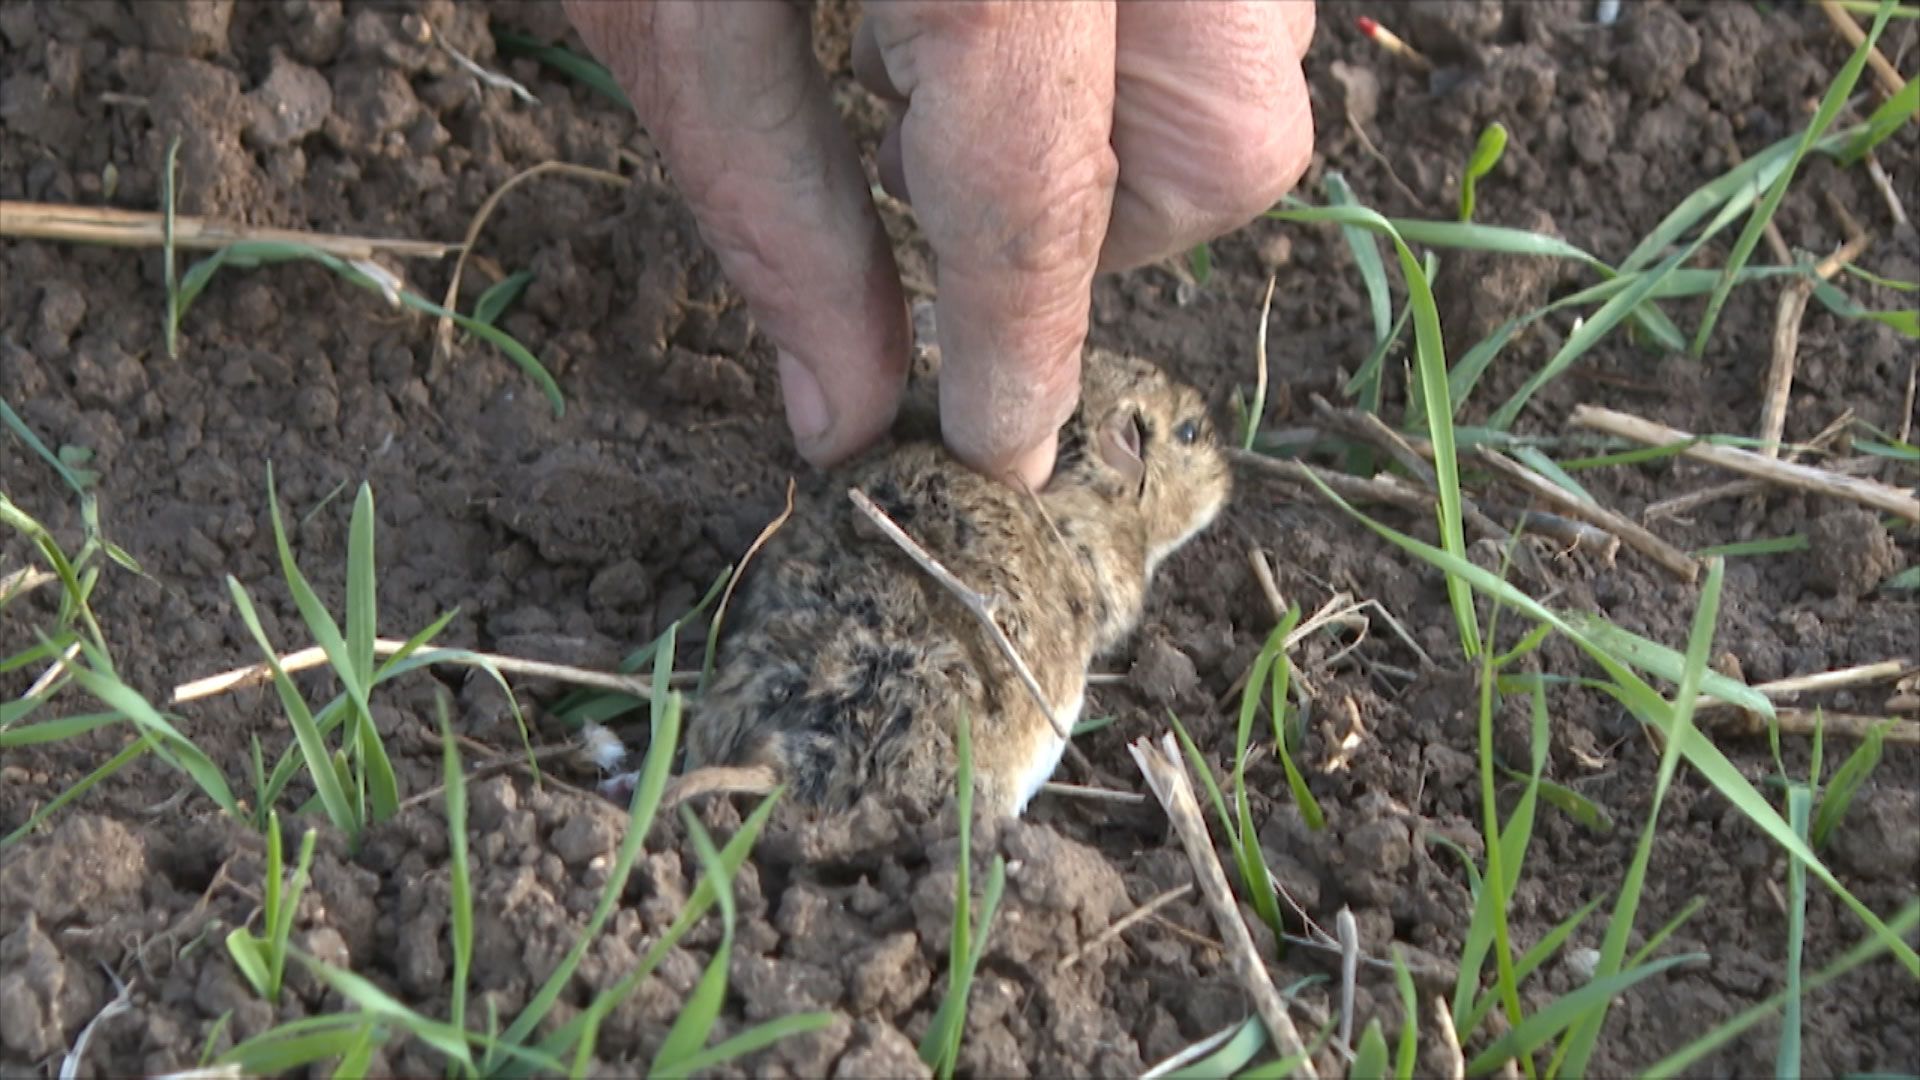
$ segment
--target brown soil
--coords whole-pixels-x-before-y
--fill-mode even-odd
[[[157,702],[177,683],[254,658],[221,577],[247,584],[276,643],[305,644],[274,561],[263,483],[271,459],[302,563],[329,600],[339,599],[351,488],[366,479],[377,493],[383,632],[405,633],[458,606],[446,643],[603,666],[658,631],[744,549],[801,468],[779,425],[771,359],[630,118],[604,99],[524,60],[497,60],[491,30],[573,41],[555,5],[309,1],[184,12],[179,4],[10,4],[0,11],[0,196],[153,208],[167,140],[183,136],[181,211],[332,231],[457,239],[488,193],[520,169],[553,158],[614,168],[623,147],[641,163],[625,191],[549,178],[505,198],[478,252],[535,282],[502,324],[549,364],[569,400],[558,420],[510,362],[475,343],[436,359],[428,324],[307,265],[226,273],[187,316],[179,359],[165,355],[160,254],[10,241],[0,253],[0,392],[48,442],[92,449],[107,530],[148,572],[108,574],[97,605],[123,677]],[[1303,195],[1334,169],[1385,213],[1447,217],[1474,135],[1499,118],[1515,139],[1479,196],[1482,220],[1547,229],[1616,259],[1693,187],[1801,124],[1847,51],[1816,11],[1779,5],[1629,6],[1617,27],[1593,27],[1587,3],[1407,7],[1401,32],[1443,62],[1432,80],[1406,73],[1357,36],[1347,6],[1326,2],[1310,64],[1321,148]],[[1318,703],[1302,755],[1329,828],[1307,831],[1264,758],[1250,773],[1261,840],[1288,893],[1323,927],[1350,905],[1370,954],[1397,942],[1445,979],[1470,913],[1466,879],[1438,837],[1479,851],[1471,673],[1460,671],[1441,580],[1314,498],[1250,481],[1220,526],[1176,558],[1137,640],[1129,684],[1098,691],[1089,714],[1114,716],[1062,779],[1141,789],[1124,747],[1177,710],[1216,763],[1232,751],[1231,720],[1217,704],[1271,624],[1244,555],[1256,543],[1277,555],[1281,591],[1311,611],[1337,589],[1380,600],[1440,664],[1423,674],[1414,652],[1382,627],[1350,658],[1314,643],[1303,661]],[[149,757],[93,791],[0,859],[0,1070],[44,1076],[113,992],[106,970],[131,982],[133,1008],[100,1026],[84,1067],[97,1075],[189,1067],[220,1016],[232,1012],[218,1046],[341,1001],[303,976],[277,1011],[252,996],[220,945],[256,909],[263,845]],[[1060,963],[1118,916],[1192,876],[1158,814],[1042,797],[1027,821],[981,839],[1010,859],[1010,886],[969,1012],[962,1070],[974,1075],[1127,1074],[1248,1015],[1206,909],[1189,897],[1061,971]],[[955,846],[947,821],[915,826],[878,815],[824,827],[779,817],[737,884],[741,922],[720,1036],[794,1009],[831,1009],[834,1025],[740,1064],[752,1073],[907,1075],[943,984]],[[1215,277],[1197,288],[1162,267],[1099,283],[1095,338],[1166,359],[1220,398],[1248,378],[1260,290],[1275,273],[1273,427],[1306,421],[1310,393],[1331,397],[1369,350],[1366,302],[1339,234],[1263,222],[1215,245]],[[1919,653],[1920,605],[1873,582],[1915,561],[1916,539],[1826,500],[1772,492],[1759,507],[1725,499],[1659,530],[1685,547],[1808,531],[1810,551],[1731,561],[1717,645],[1753,682]],[[1612,1010],[1596,1074],[1642,1066],[1783,985],[1783,856],[1699,778],[1683,771],[1665,807],[1636,942],[1697,896],[1707,902],[1669,946],[1712,958],[1640,986]],[[553,968],[590,910],[622,826],[616,806],[509,773],[475,785],[472,826],[480,932],[471,1020],[512,1012]],[[432,802],[377,829],[358,853],[327,834],[295,941],[436,1016],[448,1003],[446,827]],[[1609,698],[1557,689],[1548,775],[1601,805],[1619,826],[1603,836],[1545,808],[1510,918],[1523,945],[1621,880],[1649,801],[1658,755]],[[1703,362],[1656,356],[1617,334],[1529,406],[1521,429],[1557,433],[1574,403],[1595,401],[1698,431],[1753,431],[1777,287],[1737,291]],[[1838,320],[1816,304],[1807,314],[1787,438],[1807,439],[1844,411],[1896,430],[1912,347],[1879,325]],[[1805,1069],[1809,1073],[1920,1071],[1920,985],[1883,960],[1808,1002]],[[1828,856],[1841,880],[1882,913],[1910,897],[1920,856],[1920,754],[1891,747]],[[674,822],[662,822],[619,910],[561,1002],[561,1019],[623,973],[677,909],[699,869]],[[1698,592],[1626,552],[1609,568],[1572,556],[1546,560],[1558,603],[1680,645]],[[1825,253],[1843,237],[1826,192],[1878,237],[1866,265],[1891,278],[1920,278],[1920,244],[1893,225],[1864,173],[1811,160],[1777,220],[1791,244]],[[375,706],[408,792],[436,783],[433,692],[450,685],[464,733],[509,750],[515,741],[491,682],[447,672],[400,681]],[[1558,263],[1446,257],[1442,311],[1454,349],[1581,278]],[[643,1068],[718,937],[709,920],[601,1030],[597,1055],[609,1075]],[[9,754],[0,775],[2,833],[125,745],[113,729]],[[275,753],[290,737],[270,691],[254,689],[183,708],[182,728],[238,780],[255,734]],[[73,498],[20,442],[2,438],[6,494],[71,540],[81,531]],[[1684,463],[1586,473],[1599,497],[1628,511],[1723,478]],[[1514,343],[1466,412],[1477,421],[1548,356],[1571,325],[1563,318]],[[846,10],[822,10],[821,56],[869,148],[883,113],[847,77]],[[1810,895],[1806,962],[1817,968],[1862,937],[1859,922],[1817,884]],[[413,12],[459,50],[528,84],[538,109],[476,82],[409,30]],[[1769,1070],[1776,1028],[1764,1023],[1700,1071]],[[46,589],[0,621],[7,652],[52,614]],[[1722,746],[1756,784],[1773,771],[1765,740],[1726,736]],[[1399,1027],[1391,978],[1365,970],[1358,1007]],[[1326,955],[1295,947],[1274,964],[1279,983],[1338,970]],[[375,1065],[419,1076],[437,1067],[422,1046],[393,1042]],[[1895,178],[1920,172],[1911,124],[1880,152]],[[1502,711],[1500,753],[1524,761],[1524,715]],[[1576,985],[1557,961],[1527,988],[1536,1003]],[[414,288],[438,297],[448,264],[406,264]],[[1342,769],[1322,768],[1355,717],[1366,733]],[[1886,689],[1829,695],[1829,708],[1880,710]],[[1911,58],[1920,27],[1895,20],[1884,51]],[[1896,308],[1905,298],[1849,283],[1869,307]],[[1552,671],[1582,671],[1571,647],[1548,645]],[[739,811],[720,803],[705,814],[724,833]],[[1430,536],[1431,523],[1389,513],[1396,526]],[[1441,1067],[1429,1026],[1422,1072]],[[34,673],[0,676],[10,699]],[[0,567],[27,556],[10,535]],[[488,282],[470,272],[463,309]],[[1598,945],[1597,918],[1571,944]]]

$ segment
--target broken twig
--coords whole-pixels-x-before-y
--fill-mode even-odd
[[[963,583],[907,533],[860,489],[854,488],[847,493],[857,509],[918,565],[951,593],[982,623],[996,646],[1015,671],[1060,738],[1071,740],[1071,727],[1057,712],[1031,670],[993,614],[991,600]]]
[[[1687,443],[1682,455],[1785,487],[1858,503],[1883,511],[1910,522],[1920,523],[1920,498],[1897,487],[1802,464],[1772,459],[1751,451],[1702,441],[1694,434],[1625,413],[1584,404],[1575,407],[1570,420],[1574,425],[1617,435],[1652,447]]]
[[[1582,499],[1495,450],[1482,446],[1476,450],[1479,459],[1535,497],[1550,504],[1559,512],[1600,527],[1689,583],[1696,579],[1699,569],[1698,562],[1645,528],[1613,510]]]
[[[128,247],[158,247],[164,244],[165,223],[163,214],[103,207],[0,200],[0,236],[88,243]],[[463,245],[408,239],[392,239],[229,224],[201,217],[175,215],[173,242],[176,247],[205,250],[223,248],[241,242],[270,242],[300,244],[349,260],[366,260],[381,252],[401,257],[440,258]]]
[[[1158,747],[1146,737],[1131,743],[1128,749],[1170,818],[1194,868],[1197,881],[1212,910],[1232,964],[1279,1054],[1301,1059],[1296,1073],[1312,1078],[1318,1075],[1267,969],[1258,956],[1249,931],[1239,911],[1205,825],[1173,734],[1167,733]]]
[[[454,648],[427,645],[418,647],[414,657],[433,655],[436,663],[491,665],[502,673],[549,679],[568,684],[622,692],[644,699],[652,698],[651,680],[639,676],[593,671],[570,666]],[[176,686],[170,703],[178,704],[268,682],[273,678],[272,668],[263,661]],[[321,646],[313,646],[279,657],[278,664],[288,674],[325,665],[329,660]],[[407,642],[390,639],[375,639],[374,650],[377,656],[391,656],[407,647]],[[672,685],[689,685],[698,678],[698,672],[674,672]]]

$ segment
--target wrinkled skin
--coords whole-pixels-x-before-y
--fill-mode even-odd
[[[937,260],[942,427],[950,450],[976,470],[1042,487],[1053,469],[1057,432],[1074,408],[1094,274],[1145,265],[1249,222],[1297,183],[1311,156],[1313,128],[1300,58],[1313,32],[1312,0],[993,3],[895,0],[869,3],[853,47],[856,76],[897,110],[879,160],[883,186],[912,204]],[[572,22],[625,88],[723,267],[776,347],[787,417],[802,454],[817,465],[835,465],[871,445],[892,423],[905,384],[911,333],[898,271],[849,134],[842,128],[810,48],[807,10],[796,1],[566,0]]]

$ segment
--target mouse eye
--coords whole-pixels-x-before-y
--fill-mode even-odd
[[[1192,444],[1197,440],[1199,433],[1198,421],[1188,420],[1181,423],[1174,431],[1175,438],[1182,444]]]

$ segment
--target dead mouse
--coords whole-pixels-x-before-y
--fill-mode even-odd
[[[1054,726],[1080,718],[1090,662],[1120,645],[1135,628],[1157,566],[1213,520],[1230,494],[1229,469],[1199,393],[1142,360],[1094,348],[1084,358],[1081,405],[1061,433],[1056,471],[1037,494],[988,479],[955,461],[934,437],[909,441],[855,465],[817,501],[801,505],[747,568],[724,621],[711,686],[689,709],[685,769],[668,794],[673,801],[713,791],[765,791],[785,782],[789,798],[826,810],[844,809],[869,792],[934,811],[952,792],[956,768],[954,730],[963,709],[971,724],[978,808],[993,816],[1018,816],[1054,771],[1067,745]],[[999,624],[1027,664],[1056,715],[1050,719],[974,614],[859,512],[846,495],[856,487],[969,588],[991,599]]]

